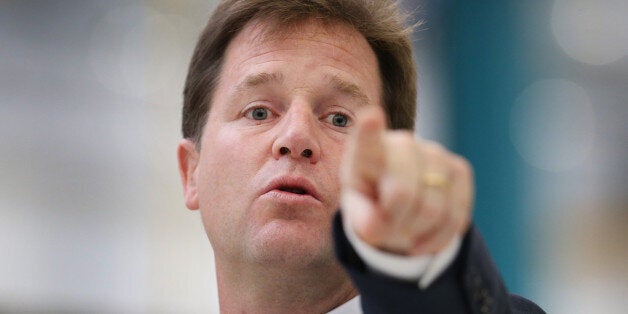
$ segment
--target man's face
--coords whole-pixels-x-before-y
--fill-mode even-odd
[[[197,192],[185,197],[200,207],[203,222],[217,258],[232,262],[281,263],[327,263],[333,260],[330,229],[331,217],[338,208],[340,191],[339,172],[345,142],[354,124],[358,108],[370,105],[381,105],[381,84],[376,57],[364,37],[351,28],[341,25],[324,25],[311,21],[287,35],[273,36],[264,33],[265,23],[249,23],[233,40],[227,49],[219,82],[214,92],[212,105],[202,137],[198,163],[193,173]]]

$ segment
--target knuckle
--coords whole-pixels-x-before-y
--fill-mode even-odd
[[[460,230],[465,231],[468,229],[471,223],[471,220],[470,215],[464,215],[462,219],[461,220]]]
[[[384,236],[379,232],[376,232],[376,230],[372,228],[355,228],[355,231],[358,236],[364,241],[374,246],[377,246],[382,244],[384,240]]]
[[[443,145],[437,142],[433,141],[425,140],[423,143],[424,150],[427,154],[431,154],[436,155],[444,153],[446,150],[443,146]]]
[[[443,209],[442,212],[439,217],[439,221],[443,222],[444,223],[450,223],[454,220],[455,216],[452,211],[453,210],[447,209]]]
[[[450,237],[449,232],[444,231],[434,236],[429,245],[429,251],[433,253],[437,253],[444,249],[448,243],[450,239]]]
[[[457,230],[453,229],[451,229],[446,232],[440,237],[440,245],[439,250],[441,250],[445,248],[452,240],[455,236],[457,232]]]
[[[465,159],[459,156],[455,155],[453,156],[451,163],[452,171],[455,176],[468,177],[470,176],[472,169],[470,163]]]
[[[413,189],[407,186],[397,183],[396,182],[390,192],[391,193],[390,197],[395,200],[395,203],[411,203],[415,195],[415,193]]]
[[[421,218],[431,222],[436,221],[442,216],[443,212],[441,206],[434,204],[429,203],[425,203],[422,207],[421,212]]]
[[[453,226],[457,233],[463,233],[466,229],[470,222],[469,215],[465,214],[467,213],[461,213],[463,214],[453,215],[452,220]]]

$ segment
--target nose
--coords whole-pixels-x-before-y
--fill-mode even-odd
[[[302,109],[296,106],[291,108],[284,117],[276,138],[273,143],[272,150],[273,156],[276,160],[284,156],[289,158],[306,160],[312,163],[316,163],[320,156],[320,145],[318,135],[316,128],[317,120],[311,110],[308,110],[309,106],[302,106]]]

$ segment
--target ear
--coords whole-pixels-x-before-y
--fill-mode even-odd
[[[188,139],[182,139],[179,144],[177,150],[177,154],[179,166],[179,170],[182,182],[186,207],[191,210],[195,210],[199,209],[197,186],[197,169],[200,153],[196,148],[196,144],[192,141]]]

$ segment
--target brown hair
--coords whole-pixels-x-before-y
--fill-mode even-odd
[[[382,83],[384,105],[390,127],[394,129],[413,129],[416,109],[416,71],[412,53],[412,47],[409,39],[410,29],[404,25],[405,17],[400,14],[397,3],[391,0],[223,0],[216,7],[200,37],[191,61],[184,90],[184,98],[182,128],[183,136],[199,143],[211,104],[212,95],[219,79],[225,51],[230,42],[247,23],[253,20],[269,21],[279,26],[294,26],[313,17],[325,23],[333,22],[346,24],[354,28],[363,35],[377,56]]]

